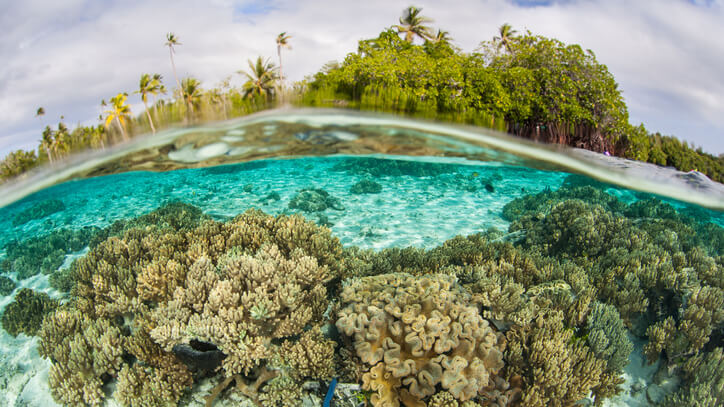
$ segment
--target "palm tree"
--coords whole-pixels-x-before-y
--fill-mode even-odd
[[[131,113],[130,108],[126,102],[127,100],[127,93],[120,93],[110,99],[111,109],[104,112],[107,114],[104,127],[108,128],[111,122],[115,122],[121,133],[124,140],[129,140],[125,132],[125,123],[128,119]],[[102,104],[105,105],[105,99]]]
[[[160,86],[158,82],[152,79],[151,75],[147,74],[143,74],[140,79],[139,84],[139,90],[134,93],[140,94],[145,108],[147,117],[153,134],[155,134],[155,127],[148,108],[148,94],[157,94]]]
[[[277,69],[268,59],[264,60],[260,55],[254,64],[251,60],[248,60],[248,64],[250,68],[250,72],[238,71],[238,73],[245,75],[247,79],[243,86],[244,93],[244,97],[255,96],[268,96],[272,95],[278,78]]]
[[[66,151],[69,149],[68,140],[70,136],[68,128],[62,121],[58,123],[58,128],[55,134],[52,147],[54,153],[56,157],[60,156],[59,150]]]
[[[499,27],[499,35],[494,37],[492,40],[498,44],[497,49],[505,48],[508,53],[512,53],[511,46],[511,42],[515,37],[517,31],[512,29],[511,24],[505,23]]]
[[[423,24],[433,22],[433,20],[429,18],[420,15],[422,9],[414,6],[410,6],[404,10],[401,18],[399,19],[400,25],[395,25],[392,27],[397,29],[398,33],[404,33],[404,40],[412,44],[415,36],[417,36],[424,40],[434,37],[431,33],[431,28]]]
[[[40,118],[41,117],[45,115],[45,109],[41,106],[40,108],[39,106],[36,112],[36,117]]]
[[[181,88],[183,97],[187,104],[189,108],[189,112],[193,113],[195,105],[198,108],[201,100],[202,92],[200,85],[200,81],[192,77],[188,77],[183,79],[181,83],[182,87]]]
[[[53,131],[50,126],[46,126],[42,133],[42,137],[40,145],[42,149],[46,152],[49,162],[52,163],[53,159],[51,154],[51,150],[54,143],[54,136]]]
[[[174,51],[175,53],[174,46],[177,45],[182,45],[179,41],[175,34],[170,31],[167,35],[167,41],[164,45],[169,47],[170,57],[171,62],[175,79],[176,80],[179,91],[181,90],[181,85],[178,78],[173,57]]]
[[[287,41],[292,37],[283,32],[278,35],[276,39],[277,49],[279,61],[279,77],[282,88],[284,83],[284,78],[282,70],[282,66],[281,49],[284,48],[291,49],[291,47]]]
[[[448,44],[452,41],[452,37],[450,36],[448,31],[442,30],[439,29],[437,33],[431,40],[435,43]]]
[[[157,103],[157,96],[160,94],[166,94],[167,92],[166,88],[162,81],[162,75],[157,73],[153,75],[153,79],[158,85],[155,93],[152,93],[153,97],[154,116],[156,117],[156,120],[158,120]]]

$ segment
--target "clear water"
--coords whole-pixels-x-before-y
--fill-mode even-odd
[[[724,375],[721,351],[724,329],[722,250],[724,243],[724,188],[704,177],[581,152],[546,148],[478,130],[395,118],[322,111],[280,111],[241,120],[170,131],[112,151],[101,152],[4,188],[0,220],[0,261],[9,293],[0,297],[4,329],[0,334],[0,405],[204,405],[208,399],[220,405],[256,402],[265,405],[321,405],[332,377],[340,379],[333,403],[350,406],[365,400],[373,405],[417,405],[449,397],[462,401],[519,403],[543,396],[543,405],[565,405],[597,396],[609,405],[652,405],[651,400],[683,403],[697,396],[692,388],[711,387],[709,402],[722,390],[691,372],[693,366],[716,378]],[[370,316],[379,299],[404,298],[415,317],[434,318],[427,307],[413,312],[429,296],[443,299],[437,310],[458,322],[460,310],[474,310],[475,346],[493,348],[481,371],[482,352],[463,352],[457,345],[412,355],[409,342],[388,332],[387,346],[363,322],[359,337],[347,325],[350,313]],[[290,273],[288,279],[267,275],[267,280],[232,279],[233,259],[270,262],[257,243],[277,244],[285,261],[298,261],[291,249],[298,247],[328,269],[326,278],[294,280],[294,272],[275,262],[271,269]],[[221,312],[208,291],[196,308],[181,305],[204,255],[229,285],[227,311]],[[290,232],[288,220],[297,215],[309,221],[308,227],[332,245]],[[514,353],[521,346],[560,346],[546,366],[533,351]],[[265,212],[266,235],[248,226],[256,221],[236,217],[252,208]],[[401,325],[407,334],[420,333],[413,323],[388,311],[383,326]],[[652,350],[654,331],[670,318],[673,325],[658,352]],[[20,309],[18,295],[24,287],[49,295]],[[176,236],[171,245],[144,244],[140,257],[124,251],[145,238],[147,243]],[[236,300],[242,328],[220,325]],[[401,360],[414,360],[411,373],[396,369],[394,343],[402,347]],[[426,388],[417,388],[438,363],[443,375]],[[365,352],[365,342],[391,352],[376,359]],[[552,377],[571,376],[572,388],[550,384]],[[428,340],[443,342],[438,331],[427,322]],[[298,326],[281,329],[299,314],[308,314]],[[221,354],[226,360],[207,368],[198,367]],[[73,323],[61,313],[84,313]],[[213,323],[228,335],[206,332]],[[603,387],[617,383],[621,390],[604,393]],[[142,218],[161,208],[166,215]],[[260,297],[249,294],[259,287],[267,291]],[[580,367],[564,370],[571,359]],[[608,317],[597,316],[604,303]],[[228,361],[242,359],[242,369]],[[193,349],[196,360],[184,358]],[[352,291],[371,292],[367,298]],[[716,367],[701,360],[719,361]]]

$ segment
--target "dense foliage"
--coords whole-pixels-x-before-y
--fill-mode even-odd
[[[536,140],[570,145],[661,165],[671,166],[683,171],[697,170],[720,182],[724,179],[724,157],[716,157],[691,148],[674,137],[651,134],[642,126],[629,125],[627,108],[617,84],[605,65],[598,62],[593,52],[576,45],[567,45],[558,40],[530,34],[506,37],[505,46],[500,38],[483,42],[474,54],[463,53],[445,40],[428,39],[421,45],[402,39],[394,29],[386,29],[376,38],[359,41],[358,52],[349,54],[341,64],[329,63],[305,83],[303,102],[314,106],[343,105],[365,109],[390,111],[469,123],[502,129],[517,135]]]
[[[649,133],[643,125],[629,125],[627,108],[617,84],[605,65],[599,63],[592,51],[528,32],[518,36],[509,24],[501,25],[498,36],[484,42],[472,53],[465,53],[453,45],[448,32],[439,29],[435,35],[419,8],[409,7],[403,14],[400,23],[382,31],[376,38],[360,40],[357,52],[350,53],[342,63],[330,62],[312,77],[294,85],[292,95],[285,91],[281,74],[281,48],[288,48],[286,32],[276,38],[280,67],[259,56],[255,63],[249,60],[249,72],[239,71],[246,79],[242,89],[231,87],[229,77],[212,89],[204,90],[196,78],[175,79],[177,86],[170,99],[155,98],[167,92],[160,74],[142,74],[137,94],[141,94],[146,111],[132,118],[125,93],[116,95],[99,118],[106,125],[78,126],[71,131],[61,119],[56,129],[46,125],[37,152],[20,150],[10,153],[0,164],[0,182],[13,178],[35,167],[61,158],[73,152],[98,148],[176,123],[188,123],[239,116],[266,108],[276,101],[295,100],[304,105],[345,107],[401,113],[408,115],[489,127],[543,142],[564,144],[676,168],[683,171],[698,170],[718,182],[724,181],[724,155],[716,157],[693,148],[673,137]],[[172,32],[168,42],[175,74],[173,47],[181,44]],[[38,118],[46,113],[42,106],[37,112]]]

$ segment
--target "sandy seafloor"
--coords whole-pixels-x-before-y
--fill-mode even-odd
[[[289,201],[301,188],[321,188],[340,200],[345,209],[341,211],[328,209],[322,213],[332,225],[331,231],[344,244],[376,249],[412,246],[431,248],[457,235],[468,235],[494,227],[505,231],[509,225],[502,217],[502,207],[514,198],[543,191],[547,188],[557,189],[568,174],[504,166],[497,163],[473,163],[461,160],[431,159],[425,160],[450,163],[452,171],[432,176],[390,176],[374,177],[331,170],[334,165],[348,158],[342,157],[264,161],[207,169],[182,170],[165,173],[129,173],[70,182],[47,189],[8,207],[0,209],[0,226],[5,231],[0,238],[0,248],[10,240],[42,235],[56,228],[106,227],[116,220],[144,214],[167,202],[182,201],[199,207],[206,213],[218,219],[227,219],[253,207],[274,215],[297,212],[288,208]],[[40,357],[36,349],[38,340],[21,334],[16,339],[0,329],[0,406],[57,406],[50,395],[47,378],[50,362]],[[633,383],[649,384],[657,367],[644,365],[640,350],[643,344],[638,342],[625,373],[625,392],[603,404],[611,406],[647,406],[646,391],[628,392]],[[62,200],[67,209],[13,228],[11,220],[16,214],[38,202],[53,198]],[[50,287],[45,275],[40,274],[20,282],[14,293],[0,299],[0,311],[10,303],[17,290],[25,286],[60,298],[60,293]],[[380,194],[350,194],[350,187],[366,177],[383,185]],[[197,385],[190,397],[181,401],[184,405],[203,406],[203,396],[214,384],[207,381]],[[636,192],[619,189],[610,189],[624,202],[635,200]],[[214,405],[240,405],[238,400],[228,400]],[[273,192],[279,193],[280,200],[263,199]],[[62,267],[67,267],[78,254],[68,256]],[[303,214],[316,222],[320,214]],[[307,405],[321,405],[320,400],[307,400]],[[105,405],[114,406],[116,402],[109,400]],[[0,260],[6,255],[0,251]]]

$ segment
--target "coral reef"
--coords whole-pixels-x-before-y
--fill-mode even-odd
[[[35,335],[40,328],[42,322],[45,315],[54,311],[58,306],[58,301],[50,298],[47,294],[36,292],[28,288],[22,288],[16,295],[13,302],[8,305],[3,312],[1,319],[2,326],[10,335],[15,336],[23,333],[29,336]]]
[[[509,376],[520,376],[523,381],[522,404],[528,406],[566,406],[571,405],[584,398],[592,391],[596,394],[596,389],[608,385],[605,381],[618,378],[603,375],[607,361],[598,358],[584,345],[579,341],[574,340],[573,331],[565,328],[563,312],[557,311],[541,315],[531,324],[524,326],[514,326],[507,332],[508,348],[505,353],[505,361],[511,365],[506,371]]]
[[[258,402],[263,407],[301,407],[303,394],[300,384],[287,375],[280,375],[269,381],[258,396]]]
[[[15,215],[12,221],[13,226],[19,226],[33,220],[41,219],[55,213],[65,210],[65,205],[60,199],[49,199],[37,203],[25,210]]]
[[[617,213],[621,213],[626,209],[626,205],[613,196],[598,188],[589,185],[581,186],[570,184],[562,187],[555,191],[549,190],[536,194],[524,196],[513,200],[503,207],[503,218],[510,221],[514,221],[519,219],[525,215],[536,214],[540,217],[545,215],[556,205],[562,202],[574,199],[580,200],[588,203],[600,205],[610,211]]]
[[[414,277],[408,274],[398,273],[349,280],[341,294],[341,299],[345,307],[340,310],[336,325],[341,332],[353,338],[356,353],[369,369],[363,376],[363,388],[374,392],[371,403],[376,406],[423,405],[423,399],[434,394],[438,385],[452,394],[457,400],[464,401],[477,396],[485,387],[493,384],[495,376],[503,366],[503,351],[505,344],[502,335],[496,332],[479,315],[475,307],[468,305],[465,293],[456,287],[453,277],[442,275]]]
[[[687,361],[683,366],[685,384],[678,392],[667,397],[661,405],[665,407],[692,407],[715,406],[724,404],[724,354],[721,347],[717,347],[711,352],[701,353]]]
[[[46,274],[54,272],[62,265],[66,255],[81,250],[89,244],[95,234],[99,233],[100,229],[95,227],[87,227],[77,230],[60,229],[43,236],[30,238],[23,241],[11,241],[5,245],[6,257],[0,265],[4,272],[17,272],[18,279],[22,280],[42,272]]]
[[[318,323],[329,302],[325,285],[340,273],[343,261],[341,244],[328,231],[298,216],[273,217],[258,211],[249,211],[228,222],[215,222],[181,205],[182,210],[172,211],[188,221],[155,219],[160,226],[146,225],[138,220],[125,221],[138,227],[124,226],[91,248],[87,254],[72,263],[68,277],[73,280],[70,303],[46,317],[41,330],[41,354],[52,361],[50,384],[54,399],[71,406],[99,405],[105,397],[102,388],[110,379],[116,382],[115,398],[127,406],[147,406],[176,403],[192,382],[192,373],[215,374],[221,370],[225,378],[211,400],[233,381],[236,389],[257,393],[258,387],[275,375],[262,377],[264,362],[280,348],[272,339],[285,339],[298,335],[322,354],[303,359],[297,346],[288,346],[290,363],[301,372],[323,366],[328,361],[320,359],[334,353],[328,341],[305,330],[306,326]],[[208,353],[220,362],[215,365],[207,360],[193,359],[193,345],[201,342],[217,350]],[[253,392],[242,375],[259,373],[262,380]],[[180,348],[174,345],[187,345],[191,348]]]
[[[153,226],[162,229],[169,229],[177,231],[190,230],[211,219],[208,215],[206,215],[198,208],[192,205],[186,203],[174,201],[167,203],[148,213],[135,218],[129,219],[119,220],[95,234],[90,242],[90,247],[95,247],[101,242],[112,236],[121,236],[126,231],[135,228],[144,228],[149,226]]]
[[[9,295],[14,291],[17,286],[17,283],[13,280],[12,279],[5,276],[0,276],[0,296],[5,296]]]
[[[334,171],[344,171],[359,175],[369,176],[374,178],[378,178],[384,176],[410,176],[419,177],[434,176],[457,171],[457,167],[449,164],[421,162],[419,161],[397,160],[365,157],[355,157],[353,158],[346,158],[337,164],[331,169]]]
[[[305,212],[321,212],[327,209],[331,209],[341,211],[345,209],[340,200],[330,195],[329,193],[322,189],[312,188],[301,189],[289,202],[289,208],[301,210]]]
[[[270,340],[300,334],[306,325],[319,319],[327,306],[325,283],[329,280],[328,268],[319,266],[314,258],[307,256],[299,249],[293,251],[288,259],[283,256],[276,245],[263,245],[254,257],[232,253],[219,260],[218,272],[208,258],[203,257],[195,262],[188,274],[184,285],[176,289],[172,299],[155,310],[152,316],[155,328],[151,332],[152,338],[167,351],[171,351],[174,345],[188,342],[193,339],[212,343],[227,355],[221,364],[227,376],[249,371],[271,356]]]
[[[336,342],[332,340],[324,338],[320,329],[314,328],[303,333],[297,341],[286,340],[282,343],[280,353],[282,360],[293,369],[291,373],[298,381],[305,378],[317,380],[328,381],[332,379],[335,375],[335,352]]]
[[[594,354],[599,358],[607,361],[607,371],[612,372],[620,372],[628,363],[630,354],[633,348],[633,345],[626,335],[626,330],[617,310],[613,306],[596,302],[594,305],[588,317],[587,331],[588,331],[587,341]]]
[[[350,192],[354,194],[376,194],[382,192],[382,185],[376,182],[369,179],[363,179],[356,183],[350,188]]]

